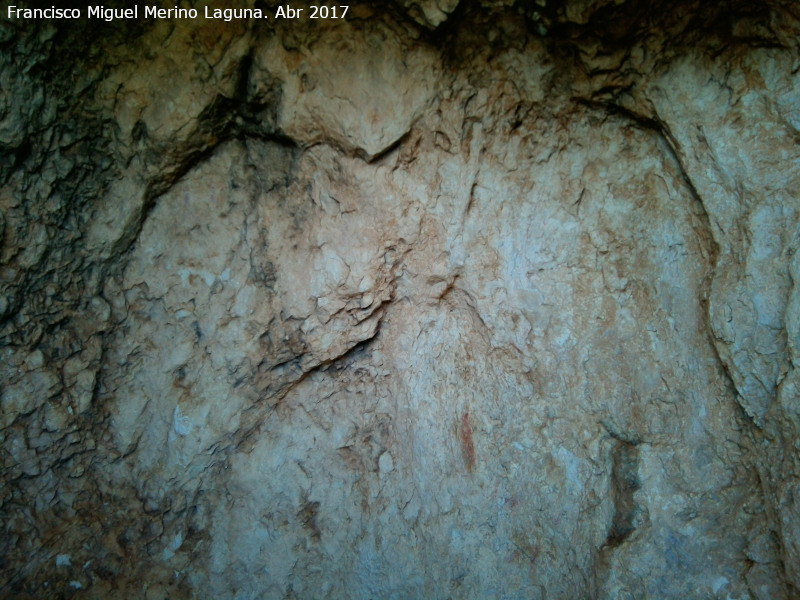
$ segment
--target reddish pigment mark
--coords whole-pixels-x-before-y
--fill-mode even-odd
[[[474,470],[476,462],[475,452],[472,429],[469,420],[469,412],[465,412],[462,419],[461,433],[462,451],[468,472],[472,472]]]

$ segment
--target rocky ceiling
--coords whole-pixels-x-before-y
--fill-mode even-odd
[[[398,0],[352,4],[344,19],[185,19],[0,21],[0,446],[2,450],[0,596],[11,598],[685,598],[790,599],[800,594],[800,162],[800,7],[787,1],[494,0]],[[227,5],[273,13],[279,4],[250,1]]]

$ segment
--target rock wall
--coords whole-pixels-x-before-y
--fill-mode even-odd
[[[0,231],[3,243],[0,275],[2,596],[20,598],[791,598],[800,593],[800,260],[800,11],[792,2],[577,0],[562,2],[401,0],[352,5],[345,19],[318,21],[168,19],[104,22],[0,21]],[[240,3],[273,12],[276,4]]]

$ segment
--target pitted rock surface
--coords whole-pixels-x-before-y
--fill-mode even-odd
[[[0,21],[0,235],[0,446],[2,450],[0,596],[12,598],[709,598],[790,599],[800,594],[800,257],[800,13],[793,2],[589,1],[400,0],[353,4],[345,20],[319,22],[158,20],[124,23]]]

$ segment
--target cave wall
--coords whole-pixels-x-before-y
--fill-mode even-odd
[[[609,1],[493,2],[400,1],[352,5],[346,19],[323,21],[169,19],[109,22],[0,21],[0,231],[3,239],[0,278],[0,441],[3,453],[1,582],[3,597],[458,598],[791,598],[800,592],[800,379],[800,257],[800,11],[790,2]]]

